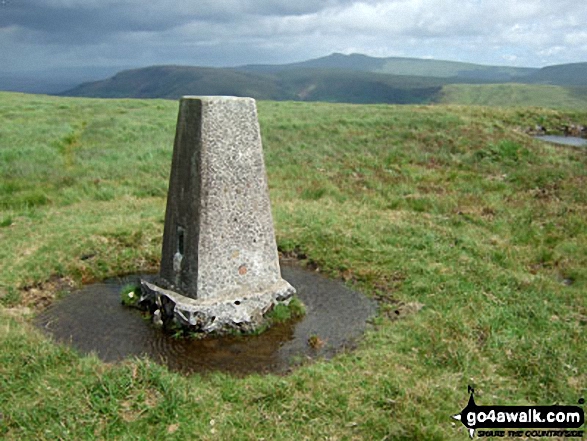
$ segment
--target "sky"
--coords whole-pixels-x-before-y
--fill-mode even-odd
[[[482,64],[533,67],[587,61],[587,0],[296,0],[292,1],[256,0],[0,0],[0,72],[31,71],[56,68],[125,66],[130,67],[169,64],[201,66],[236,66],[246,64],[279,64],[316,58],[333,53],[360,53],[377,57],[410,57],[469,62]]]

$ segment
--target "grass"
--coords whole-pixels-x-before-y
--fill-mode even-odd
[[[122,287],[120,292],[121,302],[124,306],[135,307],[140,299],[141,293],[140,286],[135,284],[127,284]]]
[[[587,110],[586,87],[568,87],[552,85],[536,85],[507,83],[505,84],[452,84],[443,86],[439,101],[440,103],[449,104],[496,106],[535,106],[547,108]]]
[[[305,306],[297,296],[294,296],[287,305],[285,304],[278,304],[267,314],[267,318],[273,323],[282,323],[288,321],[292,319],[299,318],[304,316],[306,312]]]
[[[451,424],[450,416],[465,407],[468,385],[475,386],[477,404],[573,404],[586,395],[587,336],[587,157],[584,149],[543,144],[523,133],[539,124],[554,132],[566,124],[586,124],[587,112],[524,108],[500,108],[453,106],[366,106],[277,102],[258,102],[277,239],[282,252],[305,254],[321,270],[378,299],[382,306],[373,326],[353,352],[303,366],[287,376],[259,375],[237,378],[222,373],[184,377],[143,358],[113,365],[52,342],[31,325],[31,314],[67,280],[74,286],[121,274],[155,270],[158,264],[177,103],[165,101],[71,99],[0,93],[0,241],[0,437],[7,439],[414,439],[426,440],[467,439],[464,427]],[[423,310],[397,321],[387,316],[397,302],[424,304]]]
[[[276,304],[268,313],[264,315],[264,321],[256,328],[248,332],[244,332],[241,330],[234,330],[233,335],[241,336],[244,335],[259,335],[265,332],[272,326],[285,323],[291,320],[297,320],[304,316],[306,312],[306,308],[302,301],[295,295],[291,299],[288,304]],[[190,335],[193,337],[200,338],[205,337],[201,334],[195,333]]]

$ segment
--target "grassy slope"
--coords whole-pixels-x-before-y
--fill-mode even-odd
[[[348,71],[332,69],[305,69],[299,70],[284,71],[276,74],[284,88],[287,92],[285,96],[305,101],[344,102],[358,104],[378,103],[411,104],[432,103],[443,86],[444,82],[435,78],[417,77],[407,77],[388,75],[366,72]]]
[[[392,76],[368,72],[350,71],[335,69],[306,69],[286,70],[273,74],[252,73],[226,69],[171,66],[157,66],[122,72],[107,80],[83,84],[63,94],[67,96],[76,96],[114,98],[128,97],[137,98],[160,98],[177,99],[185,95],[223,95],[250,96],[257,99],[290,100],[365,103],[396,103],[400,104],[430,102],[434,100],[445,81],[433,78]]]
[[[509,84],[488,84],[484,85],[454,84],[444,86],[438,102],[445,104],[477,105],[492,106],[534,106],[552,108],[569,108],[587,110],[587,88],[583,87],[572,88],[552,85],[532,85],[507,83]]]
[[[377,72],[386,73],[397,75],[413,75],[437,77],[449,78],[454,77],[493,81],[501,81],[524,76],[534,72],[534,69],[515,68],[513,67],[487,66],[465,63],[435,60],[428,60],[406,59],[398,58],[390,60],[381,67]]]
[[[106,80],[83,84],[61,95],[68,96],[115,98],[158,98],[177,99],[184,95],[223,95],[250,96],[258,99],[339,102],[361,104],[373,103],[414,104],[433,103],[502,106],[537,106],[555,108],[587,109],[586,90],[584,75],[579,75],[586,64],[556,66],[536,71],[532,70],[439,61],[397,58],[387,59],[353,55],[334,54],[329,57],[281,66],[242,66],[241,70],[179,66],[158,66],[124,71]],[[536,82],[549,81],[556,76],[566,86],[502,83],[507,80]],[[488,80],[496,84],[477,84]],[[535,72],[527,78],[523,75],[528,72]],[[476,84],[459,84],[464,82]]]
[[[301,368],[288,376],[234,378],[221,374],[184,378],[146,360],[132,360],[119,365],[107,365],[50,342],[31,327],[26,308],[42,301],[42,292],[29,286],[62,274],[79,283],[131,271],[151,270],[157,266],[177,103],[165,101],[67,99],[2,93],[0,97],[0,242],[0,436],[9,439],[407,439],[466,439],[464,427],[452,424],[449,416],[465,407],[467,384],[475,385],[479,404],[575,404],[585,391],[587,301],[587,160],[585,150],[544,145],[513,129],[539,124],[549,127],[585,122],[587,114],[537,109],[497,109],[455,106],[413,107],[260,102],[259,109],[278,243],[283,250],[300,249],[334,277],[341,277],[383,302],[376,323],[355,352]],[[401,321],[392,321],[397,300],[424,303],[424,310]]]
[[[357,54],[346,55],[335,53],[328,56],[296,63],[281,65],[253,65],[243,66],[239,68],[251,72],[277,72],[289,70],[327,69],[329,68],[407,76],[425,76],[437,78],[445,78],[456,77],[494,81],[510,80],[516,77],[521,77],[535,73],[539,69],[498,66],[489,66],[459,62],[439,60],[395,57],[381,58]]]
[[[528,82],[534,82],[548,84],[572,86],[587,86],[587,62],[577,63],[549,66],[545,67],[534,73],[527,78]]]
[[[236,71],[228,69],[181,66],[154,66],[150,67],[124,71],[106,80],[81,84],[75,88],[60,95],[67,96],[77,96],[111,98],[163,98],[176,99],[186,95],[225,95],[250,96],[260,99],[285,99],[284,92],[276,80],[270,75],[266,75]]]
[[[379,73],[326,69],[291,69],[272,74],[245,72],[222,69],[164,66],[125,71],[105,81],[83,84],[64,95],[113,98],[121,97],[177,99],[184,95],[225,95],[248,96],[260,99],[341,102],[361,104],[371,103],[418,104],[438,102],[445,104],[504,106],[539,106],[553,108],[587,109],[587,87],[567,87],[550,85],[504,84],[446,84],[456,79],[392,75]]]

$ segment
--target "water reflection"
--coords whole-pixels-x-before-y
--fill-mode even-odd
[[[79,291],[71,294],[52,306],[37,317],[35,323],[59,341],[69,344],[83,353],[95,352],[102,360],[109,362],[119,361],[128,357],[145,355],[156,361],[167,365],[170,369],[186,373],[219,370],[240,374],[255,372],[285,372],[297,363],[308,358],[329,357],[349,345],[363,332],[367,321],[375,312],[375,304],[361,294],[345,287],[341,282],[330,280],[317,273],[282,264],[282,276],[293,285],[307,309],[306,315],[299,321],[275,326],[259,336],[210,338],[205,340],[175,338],[154,327],[137,311],[121,306],[119,293],[123,285],[137,281],[139,276],[132,276],[85,287]],[[314,335],[326,344],[320,348],[312,348],[307,341]]]
[[[583,146],[587,146],[587,139],[577,137],[563,136],[545,135],[543,136],[537,136],[536,139],[556,144],[574,146],[580,147]]]

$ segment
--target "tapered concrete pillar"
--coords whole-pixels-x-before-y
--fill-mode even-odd
[[[235,326],[253,328],[261,321],[262,315],[278,302],[287,301],[296,290],[281,278],[255,101],[250,98],[222,97],[184,97],[180,102],[167,203],[159,281],[154,284],[143,282],[144,297],[155,298],[162,306],[162,313],[173,313],[175,320],[205,331],[217,331]]]

